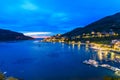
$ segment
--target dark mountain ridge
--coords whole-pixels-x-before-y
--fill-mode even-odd
[[[34,39],[32,38],[24,35],[24,34],[12,31],[3,29],[0,29],[0,41],[7,41],[20,40],[25,40]]]
[[[117,13],[113,15],[105,17],[99,20],[88,25],[83,28],[77,28],[73,30],[62,35],[63,36],[70,37],[74,36],[81,35],[84,33],[91,33],[92,31],[97,32],[110,32],[108,31],[112,30],[117,33],[120,33],[120,12],[118,13]]]

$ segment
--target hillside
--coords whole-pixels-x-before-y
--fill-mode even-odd
[[[8,30],[2,29],[0,29],[0,41],[6,41],[19,40],[24,40],[33,39],[33,38],[26,36],[25,36],[21,33],[16,32]]]
[[[92,31],[97,32],[108,32],[112,29],[114,32],[119,33],[120,33],[120,13],[116,13],[116,14],[109,16],[103,18],[99,20],[88,25],[83,28],[77,28],[73,30],[62,35],[63,36],[70,37],[74,36],[81,35],[84,33],[91,33]]]
[[[73,30],[69,32],[68,32],[61,36],[71,36],[78,35],[80,31],[82,31],[83,28],[77,28]]]

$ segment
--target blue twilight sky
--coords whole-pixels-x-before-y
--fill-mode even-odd
[[[82,27],[90,23],[108,15],[114,14],[120,11],[120,0],[0,0],[0,28],[9,29],[14,31],[23,32],[36,32],[40,34],[39,32],[43,32],[42,33],[42,36],[44,32],[48,34],[63,33],[71,30],[77,27]]]

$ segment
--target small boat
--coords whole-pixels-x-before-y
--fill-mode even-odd
[[[110,65],[106,64],[103,64],[99,66],[107,68],[108,67],[109,69]]]
[[[89,59],[87,62],[87,60],[83,61],[83,63],[91,65],[95,67],[98,67],[99,66],[97,61]]]
[[[115,71],[119,71],[120,73],[120,69],[116,67],[111,66],[107,64],[104,64],[100,65],[100,66],[111,70],[117,72]]]
[[[115,74],[118,76],[120,76],[120,71],[115,71]]]

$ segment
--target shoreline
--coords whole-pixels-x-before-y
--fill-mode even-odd
[[[44,40],[41,42],[57,42],[69,44],[76,45],[88,45],[88,47],[96,50],[107,51],[118,53],[120,54],[120,49],[117,49],[113,48],[111,44],[102,44],[101,42],[101,44],[93,42],[90,43],[89,41],[87,42],[86,40],[86,43],[84,42],[79,41],[77,42],[73,40],[74,41],[44,41]]]

